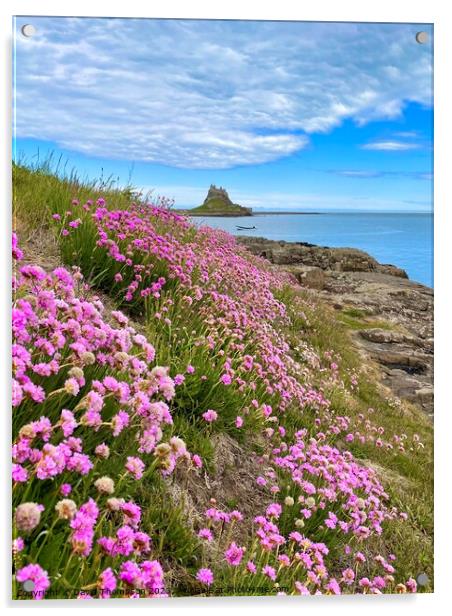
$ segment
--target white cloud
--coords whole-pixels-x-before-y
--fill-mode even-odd
[[[421,148],[421,147],[418,143],[396,141],[390,140],[385,141],[377,141],[362,145],[362,149],[370,150],[385,151],[404,151]]]
[[[289,155],[308,146],[310,133],[329,131],[349,117],[361,125],[371,120],[394,118],[401,114],[407,100],[430,106],[432,68],[430,47],[417,45],[413,39],[419,26],[396,24],[353,24],[146,20],[124,19],[33,18],[38,34],[29,40],[17,35],[16,46],[17,69],[16,76],[17,137],[37,138],[55,142],[61,147],[101,157],[147,161],[188,168],[223,168],[270,161]],[[26,20],[18,20],[17,31]]]
[[[353,178],[372,178],[379,177],[382,173],[378,171],[356,170],[333,170],[331,172],[341,176]]]

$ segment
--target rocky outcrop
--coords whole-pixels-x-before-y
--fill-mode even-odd
[[[239,236],[238,241],[243,244],[254,254],[261,256],[278,265],[288,265],[301,264],[305,266],[317,267],[323,270],[331,270],[341,272],[355,271],[368,272],[377,272],[405,278],[409,278],[405,271],[392,265],[381,264],[366,252],[352,248],[335,248],[323,247],[307,243],[296,242],[275,241],[260,237],[251,237]]]
[[[293,274],[300,284],[309,288],[337,310],[339,317],[347,312],[358,315],[353,324],[352,335],[358,352],[366,359],[378,365],[382,384],[387,386],[395,397],[407,400],[419,406],[428,414],[433,414],[433,289],[409,280],[405,271],[391,265],[383,265],[366,253],[359,250],[322,247],[310,244],[273,241],[262,238],[238,237],[239,242],[243,244],[253,253],[264,257],[276,265]]]
[[[380,367],[382,383],[388,386],[395,396],[417,404],[428,414],[433,414],[433,290],[423,285],[387,274],[350,272],[341,274],[329,273],[322,295],[328,302],[332,302],[339,311],[351,307],[365,314],[363,328],[355,331],[354,340],[357,346],[365,356],[377,363]],[[379,327],[365,327],[366,320],[373,322],[382,321],[390,329],[383,329]]]

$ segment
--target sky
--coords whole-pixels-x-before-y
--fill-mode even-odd
[[[14,24],[14,158],[36,164],[51,152],[88,179],[112,176],[120,187],[130,182],[140,190],[174,199],[178,208],[201,205],[211,183],[226,187],[233,201],[258,210],[314,211],[432,211],[433,119],[433,29],[431,25],[334,23],[18,17]],[[21,26],[31,23],[37,29],[33,37],[22,36]],[[428,32],[428,43],[418,44],[416,32]]]

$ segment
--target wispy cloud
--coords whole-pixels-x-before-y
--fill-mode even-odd
[[[417,143],[407,142],[392,140],[387,140],[383,141],[376,141],[361,145],[361,148],[366,150],[387,151],[397,152],[400,151],[406,151],[415,149],[419,149],[421,145]]]
[[[378,171],[356,170],[329,170],[329,173],[333,173],[333,174],[345,177],[356,178],[361,178],[363,179],[380,177],[382,172]]]
[[[398,131],[393,133],[394,137],[407,138],[417,138],[419,137],[419,133],[420,132],[412,130],[414,131]]]
[[[368,179],[385,177],[389,176],[390,177],[398,178],[402,177],[406,178],[424,180],[432,180],[433,174],[428,172],[414,171],[377,170],[353,170],[331,169],[327,172],[343,177],[363,179]]]
[[[348,118],[361,125],[372,120],[399,117],[408,100],[431,106],[431,55],[429,47],[415,44],[414,39],[418,26],[398,24],[351,24],[149,20],[123,19],[32,18],[38,34],[29,40],[17,35],[15,101],[17,112],[16,136],[49,140],[61,147],[100,157],[155,162],[176,167],[197,168],[222,168],[272,161],[306,148],[311,133],[328,132]],[[367,145],[367,149],[395,150],[410,149],[396,140]],[[17,32],[27,20],[17,20]]]

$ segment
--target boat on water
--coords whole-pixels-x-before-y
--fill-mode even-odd
[[[257,228],[254,226],[251,227],[243,226],[236,225],[237,230],[252,230]]]

